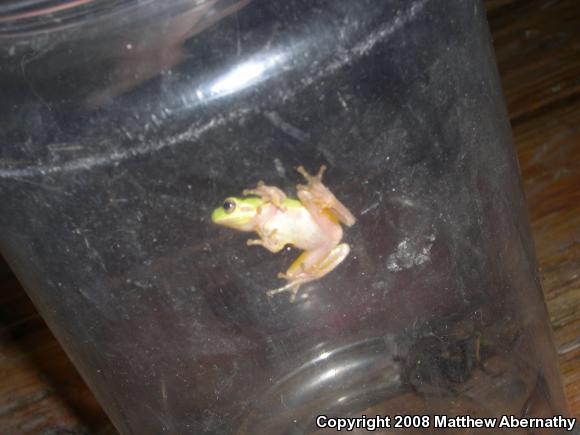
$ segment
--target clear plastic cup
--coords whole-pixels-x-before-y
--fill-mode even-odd
[[[40,1],[4,2],[0,7],[0,226],[0,250],[121,434],[305,434],[334,432],[317,425],[317,417],[420,415],[433,420],[435,415],[486,417],[549,417],[567,412],[531,238],[520,181],[484,12],[479,1],[234,1]],[[215,224],[210,217],[228,196],[239,196],[261,180],[295,198],[303,177],[294,169],[301,165],[312,174],[326,164],[323,183],[357,220],[350,228],[332,217],[326,228],[309,208],[306,220],[289,219],[277,229],[289,232],[293,243],[310,251],[348,245],[346,257],[302,266],[296,274],[312,278],[297,291],[267,292],[287,283],[279,278],[303,249],[287,247],[277,254],[245,242],[258,236]],[[320,196],[314,206],[324,214],[331,210]],[[497,427],[495,433],[519,433]]]

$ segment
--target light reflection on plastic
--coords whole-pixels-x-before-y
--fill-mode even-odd
[[[338,375],[339,371],[338,369],[334,368],[329,370],[328,370],[321,375],[318,379],[318,382],[323,382],[336,377]]]
[[[217,74],[217,78],[192,88],[187,92],[180,93],[179,100],[180,109],[190,109],[201,103],[202,104],[234,93],[266,80],[281,70],[288,70],[288,61],[293,51],[298,50],[297,46],[290,50],[283,52],[272,52],[256,54],[244,62],[238,64],[221,74]]]
[[[285,57],[283,54],[274,54],[263,60],[251,59],[237,66],[217,79],[209,88],[209,98],[225,96],[243,89],[253,84],[263,81],[268,77],[268,73],[281,64]],[[203,93],[199,91],[197,93],[198,97]]]
[[[262,63],[251,61],[239,66],[219,80],[211,87],[211,92],[214,94],[229,94],[245,87],[258,79],[262,76],[266,69],[265,65]]]
[[[357,368],[361,366],[361,361],[353,361],[349,363],[344,363],[335,367],[329,369],[320,374],[314,381],[313,384],[318,384],[326,382],[339,381],[338,378],[350,373]]]
[[[322,353],[314,360],[317,361],[323,360],[329,357],[331,353],[327,351]]]

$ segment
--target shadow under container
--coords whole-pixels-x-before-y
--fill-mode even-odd
[[[435,415],[550,417],[567,411],[536,264],[515,157],[484,12],[479,1],[272,1],[61,2],[59,7],[42,2],[5,2],[0,8],[0,126],[0,249],[41,313],[121,434],[312,434],[329,432],[316,426],[316,416]],[[245,246],[248,235],[212,224],[210,215],[223,199],[263,181],[293,195],[302,177],[293,169],[302,164],[313,173],[323,164],[329,167],[323,182],[354,214],[358,222],[343,232],[351,253],[330,274],[302,286],[294,302],[286,291],[269,297],[267,291],[284,283],[278,277],[300,253],[290,247],[275,255],[260,247]],[[525,428],[504,433],[529,433]]]

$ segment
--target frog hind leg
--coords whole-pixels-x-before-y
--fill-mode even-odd
[[[299,289],[302,284],[321,278],[337,267],[346,257],[350,251],[349,244],[343,243],[331,249],[330,252],[326,249],[320,249],[304,252],[298,257],[284,274],[280,273],[279,277],[288,280],[287,284],[279,288],[268,291],[268,297],[286,291],[291,291],[291,302],[294,302]]]
[[[300,165],[297,170],[307,181],[308,185],[297,185],[297,194],[300,200],[303,204],[313,216],[319,215],[320,211],[324,211],[328,212],[336,219],[347,226],[351,226],[357,221],[352,214],[334,195],[322,182],[322,176],[327,167],[322,165],[316,175],[311,175]]]

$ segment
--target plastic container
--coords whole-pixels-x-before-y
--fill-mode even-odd
[[[296,434],[329,433],[316,426],[316,416],[396,415],[549,416],[565,413],[566,407],[531,240],[520,182],[484,12],[479,1],[287,1],[45,1],[3,2],[0,8],[0,204],[0,248],[47,322],[122,434]],[[358,220],[343,233],[351,252],[332,272],[302,286],[294,301],[288,291],[269,296],[267,291],[284,283],[278,277],[300,253],[289,248],[276,255],[259,246],[245,246],[250,235],[214,224],[209,217],[225,198],[264,181],[294,196],[302,177],[293,169],[300,165],[313,172],[327,164],[324,183]],[[498,428],[494,433],[530,433]]]

